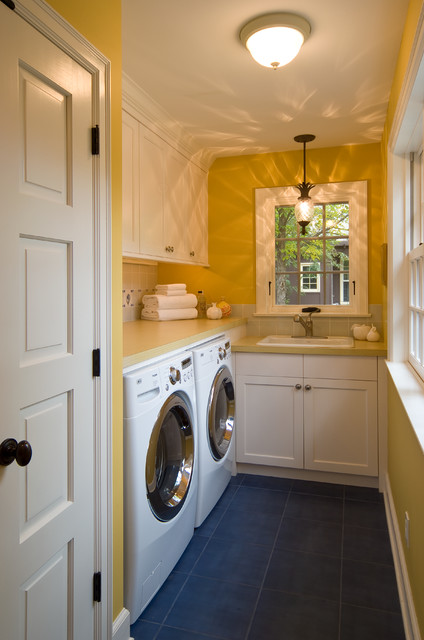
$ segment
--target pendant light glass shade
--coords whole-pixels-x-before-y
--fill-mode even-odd
[[[285,13],[277,13],[261,16],[252,20],[243,27],[240,33],[240,38],[255,60],[263,66],[276,69],[287,64],[296,57],[302,45],[310,33],[310,25],[306,20],[297,15]]]

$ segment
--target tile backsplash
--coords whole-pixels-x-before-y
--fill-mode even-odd
[[[142,301],[142,297],[147,294],[152,293],[158,281],[157,265],[150,265],[124,262],[122,270],[123,272],[122,298],[123,320],[124,322],[136,320],[140,319]]]

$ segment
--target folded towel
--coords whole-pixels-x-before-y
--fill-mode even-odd
[[[169,290],[156,288],[156,293],[159,295],[163,295],[169,297],[175,297],[182,296],[187,294],[187,290],[185,288],[183,289]]]
[[[175,283],[171,284],[159,284],[155,286],[156,290],[160,290],[173,291],[177,290],[186,289],[186,284],[178,283]]]
[[[193,319],[197,318],[197,309],[193,308],[179,309],[151,309],[144,307],[141,313],[142,317],[149,320],[160,321],[172,320]]]
[[[193,308],[197,306],[197,297],[193,294],[188,294],[177,296],[171,296],[161,295],[147,295],[143,296],[142,301],[145,307],[151,309],[176,309]]]

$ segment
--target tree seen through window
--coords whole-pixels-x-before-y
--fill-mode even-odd
[[[275,305],[338,305],[349,304],[349,202],[339,203],[324,203],[315,205],[313,221],[306,227],[306,236],[300,235],[300,228],[295,219],[294,205],[275,206]]]

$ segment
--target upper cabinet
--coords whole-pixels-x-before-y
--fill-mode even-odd
[[[208,260],[207,249],[207,173],[189,160],[177,150],[127,112],[123,112],[123,254],[127,256],[174,262],[206,265]]]

